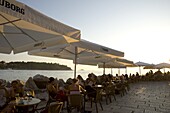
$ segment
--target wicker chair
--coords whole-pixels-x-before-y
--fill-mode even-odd
[[[98,108],[97,103],[99,103],[102,110],[103,110],[103,107],[101,101],[101,97],[102,97],[101,93],[102,91],[101,90],[97,90],[96,96],[94,97],[90,97],[91,102],[91,106],[92,108],[92,103],[95,103],[96,109],[96,113],[98,113]]]
[[[106,102],[107,105],[108,103],[108,98],[110,100],[110,104],[112,102],[111,99],[110,91],[110,87],[108,86],[107,86],[102,90],[101,91],[101,97],[102,95],[101,100],[103,96],[104,98],[105,96]]]
[[[69,95],[68,96],[68,102],[67,107],[68,113],[71,113],[73,109],[77,109],[78,111],[82,111],[83,105],[83,95],[81,94],[71,94]]]
[[[51,102],[48,108],[48,113],[60,113],[62,109],[63,103],[64,102],[53,102],[52,104]]]

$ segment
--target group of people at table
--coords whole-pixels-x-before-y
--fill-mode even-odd
[[[3,85],[2,81],[0,81],[0,94],[1,102],[2,106],[1,104],[0,109],[1,113],[11,113],[16,112],[16,108],[17,104],[19,107],[19,104],[23,104],[24,106],[24,100],[32,101],[31,100],[31,98],[35,96],[33,95],[35,95],[33,90],[24,88],[24,84],[22,84],[19,80],[15,80],[11,82],[10,87],[5,87],[7,86]],[[29,104],[28,101],[27,104]]]
[[[97,92],[96,93],[95,85],[99,84],[103,86],[104,87],[109,84],[114,85],[114,82],[112,81],[117,81],[124,82],[128,79],[124,76],[118,76],[114,77],[113,75],[107,75],[97,76],[92,73],[91,73],[87,76],[89,77],[85,80],[79,75],[75,78],[71,80],[73,82],[69,83],[63,87],[59,86],[59,85],[52,76],[51,78],[50,76],[48,84],[47,83],[46,88],[50,97],[51,97],[57,101],[60,101],[65,102],[68,100],[67,95],[70,94],[82,94],[80,93],[86,94],[89,92],[90,92],[89,95],[93,97],[95,97]],[[4,107],[3,108],[7,110],[4,112],[8,113],[15,112],[15,106],[16,104],[9,105],[8,103],[12,100],[14,100],[16,99],[16,95],[18,95],[21,97],[26,97],[25,88],[24,90],[23,84],[16,80],[15,80],[11,82],[11,87],[7,89],[1,85],[1,81],[0,84],[1,88],[0,89],[4,89],[5,93],[6,96],[8,97],[6,103],[7,105]],[[35,96],[34,91],[30,91],[32,92],[31,94],[33,98]]]

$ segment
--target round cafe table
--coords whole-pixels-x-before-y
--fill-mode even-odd
[[[22,104],[19,100],[19,102],[15,104],[17,112],[20,113],[26,113],[30,112],[30,108],[32,112],[33,112],[35,108],[41,101],[40,99],[36,98],[32,98],[30,99],[23,99],[23,100]]]

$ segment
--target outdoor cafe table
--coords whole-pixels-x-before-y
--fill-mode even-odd
[[[33,112],[35,108],[41,101],[41,100],[37,98],[33,98],[29,99],[30,98],[26,99],[23,99],[23,102],[21,103],[17,103],[15,104],[16,108],[17,110],[18,108],[18,112],[22,112],[25,113],[29,112],[29,108],[32,108],[32,112]]]
[[[103,88],[103,85],[94,85],[93,88],[96,88],[94,89],[99,90]]]

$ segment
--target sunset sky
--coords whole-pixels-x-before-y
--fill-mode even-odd
[[[81,38],[104,46],[121,51],[125,53],[125,58],[132,61],[136,62],[140,61],[144,62],[157,64],[158,63],[165,62],[170,63],[169,59],[170,59],[169,45],[170,41],[170,0],[17,0],[23,3],[52,18],[65,24],[81,30]],[[73,64],[71,60],[66,60],[53,58],[49,58],[30,56],[25,53],[21,53],[16,55],[10,54],[0,54],[0,59],[8,62],[13,61],[32,61],[55,62],[67,65],[73,68]],[[88,68],[88,66],[78,66],[78,68]]]

